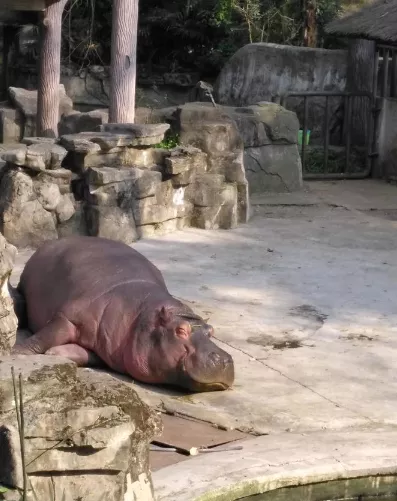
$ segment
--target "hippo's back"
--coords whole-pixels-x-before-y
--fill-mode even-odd
[[[28,319],[30,328],[34,331],[40,330],[58,311],[65,311],[66,305],[76,305],[80,308],[87,308],[97,299],[121,285],[130,282],[136,282],[138,286],[149,282],[167,291],[162,275],[158,269],[140,253],[120,242],[95,237],[75,236],[52,241],[46,243],[36,251],[28,261],[22,273],[18,288],[26,298]]]

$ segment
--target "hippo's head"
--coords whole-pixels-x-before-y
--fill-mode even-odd
[[[176,385],[197,392],[224,390],[230,387],[234,381],[234,366],[232,357],[214,343],[211,339],[213,328],[198,317],[188,318],[175,314],[170,310],[163,308],[158,312],[155,328],[151,334],[151,344],[147,359],[150,382]]]

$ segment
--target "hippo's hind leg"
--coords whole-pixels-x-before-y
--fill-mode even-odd
[[[27,318],[26,301],[23,295],[18,288],[13,287],[9,282],[8,285],[8,290],[13,302],[14,307],[14,311],[17,317],[18,321],[18,328],[20,329],[27,328],[28,325]]]
[[[45,354],[49,349],[74,342],[76,338],[76,328],[63,314],[58,314],[47,324],[43,328],[20,344],[16,344],[12,350],[12,354]]]
[[[65,345],[53,347],[46,351],[45,354],[50,355],[58,356],[62,357],[67,358],[75,362],[78,366],[87,367],[99,367],[104,366],[103,362],[96,354],[89,350],[79,345],[75,344],[65,344]]]

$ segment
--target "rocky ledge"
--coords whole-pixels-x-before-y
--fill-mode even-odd
[[[130,244],[139,238],[150,237],[191,226],[206,229],[230,229],[249,219],[248,187],[243,164],[243,144],[232,120],[221,117],[197,122],[194,110],[181,109],[178,119],[181,142],[179,146],[169,149],[158,147],[170,127],[168,123],[148,124],[103,124],[100,132],[84,132],[61,136],[57,141],[44,138],[25,138],[22,143],[10,147],[1,155],[5,163],[0,172],[0,229],[9,242],[18,247],[36,247],[47,240],[73,234],[81,234],[111,238]]]

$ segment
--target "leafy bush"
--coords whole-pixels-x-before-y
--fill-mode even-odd
[[[157,72],[194,71],[200,73],[201,78],[215,76],[228,58],[243,45],[250,42],[268,42],[301,45],[303,24],[302,7],[302,0],[140,0],[138,44],[138,62]],[[110,64],[111,22],[112,0],[75,0],[67,5],[63,26],[63,62],[76,64],[82,67],[96,64],[105,65]],[[341,0],[316,0],[316,7],[319,46],[335,45],[335,41],[324,35],[324,25],[336,16],[341,8]]]

